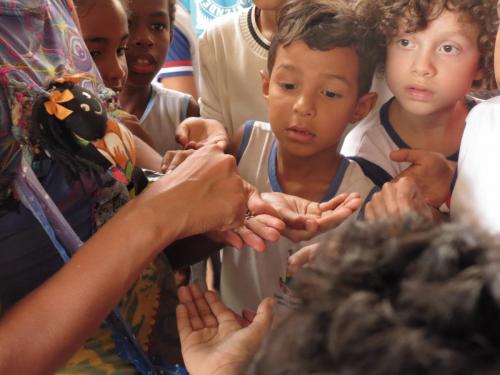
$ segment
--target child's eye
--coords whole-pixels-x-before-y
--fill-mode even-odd
[[[292,90],[296,88],[296,85],[292,83],[288,83],[284,82],[286,83],[281,83],[279,84],[282,89],[287,90]]]
[[[412,48],[414,47],[414,43],[411,41],[407,39],[399,39],[397,42],[398,45],[404,48]]]
[[[96,50],[92,50],[90,51],[89,51],[92,58],[95,59],[101,55],[101,52]]]
[[[126,47],[121,47],[117,49],[117,55],[121,57],[122,56],[124,56],[128,48]]]
[[[458,54],[460,51],[458,47],[449,44],[445,44],[441,46],[440,46],[438,50],[441,52],[446,53],[444,54],[454,55]]]
[[[341,96],[337,93],[333,91],[329,90],[323,90],[322,93],[322,95],[326,96],[328,98],[336,98]]]
[[[155,31],[164,31],[162,30],[166,29],[166,25],[163,23],[155,23],[151,25],[151,29]]]

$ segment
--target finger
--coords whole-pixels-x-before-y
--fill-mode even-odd
[[[179,302],[186,307],[190,321],[191,327],[195,330],[200,329],[204,326],[195,303],[194,302],[194,297],[192,293],[192,289],[189,285],[188,287],[183,287],[179,288],[178,293]]]
[[[238,315],[228,308],[220,299],[216,293],[210,292],[206,292],[206,299],[208,303],[213,314],[217,320],[218,324],[226,323],[229,322],[229,323],[233,322],[240,326],[239,320],[237,319]]]
[[[247,328],[255,333],[255,348],[251,348],[255,350],[259,347],[264,336],[269,330],[271,326],[273,316],[272,312],[272,308],[274,304],[274,300],[268,296],[259,304],[256,315],[252,322]]]
[[[326,202],[320,203],[319,207],[321,211],[333,210],[341,204],[347,199],[348,195],[344,193],[345,194],[340,194],[336,196],[330,200]]]
[[[193,328],[192,328],[187,308],[183,304],[179,304],[176,308],[176,318],[177,326],[181,343],[193,332]]]
[[[398,162],[408,162],[412,164],[420,164],[429,152],[423,150],[407,149],[400,149],[391,152],[389,156],[390,156],[391,160]]]
[[[164,156],[162,160],[161,166],[161,170],[164,174],[168,169],[168,166],[169,168],[171,162],[174,157],[174,152],[170,151],[168,151]]]
[[[185,122],[183,121],[177,126],[176,131],[175,138],[177,142],[183,146],[185,146],[189,141],[189,129]]]
[[[229,230],[229,231],[222,232],[222,239],[225,243],[230,245],[240,250],[244,247],[244,242],[242,238],[233,230]]]
[[[259,252],[262,252],[266,250],[266,245],[263,239],[248,228],[244,225],[234,230],[241,238],[246,246],[248,246]]]
[[[176,168],[190,156],[192,155],[194,151],[190,150],[188,151],[181,151],[173,153],[173,156],[167,168],[167,172],[170,171],[174,170]]]
[[[295,253],[291,255],[288,259],[287,269],[292,275],[311,263],[313,261],[318,249],[320,245],[319,243],[315,243],[304,247],[299,250]]]
[[[203,294],[197,284],[191,284],[189,288],[192,288],[192,292],[194,299],[195,304],[200,318],[203,323],[204,327],[217,327],[217,321],[212,312],[206,299],[207,294]],[[208,293],[212,292],[207,292]]]
[[[355,210],[354,210],[349,207],[339,207],[335,210],[324,214],[321,218],[317,219],[319,226],[319,231],[322,232],[331,229],[335,228],[344,222],[348,218],[350,217]]]
[[[256,216],[245,221],[245,226],[252,231],[257,235],[266,241],[277,241],[280,237],[281,232],[285,229],[285,223],[281,220],[269,215],[263,215],[265,214]]]
[[[265,214],[276,217],[276,218],[280,218],[281,216],[275,208],[268,202],[263,199],[255,187],[245,181],[244,183],[244,187],[248,197],[248,209],[255,215]]]

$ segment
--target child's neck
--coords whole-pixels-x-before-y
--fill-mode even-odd
[[[413,114],[406,111],[396,99],[392,102],[389,109],[389,120],[394,129],[404,142],[408,144],[411,148],[427,150],[441,153],[447,156],[451,155],[458,151],[465,125],[465,119],[468,113],[468,107],[464,99],[457,102],[454,106],[432,114],[422,116]]]
[[[124,88],[120,94],[120,102],[121,108],[131,114],[135,115],[139,120],[145,111],[152,94],[152,85],[150,84],[146,86],[135,86],[125,85]]]
[[[257,26],[259,30],[265,38],[269,41],[271,40],[277,28],[277,15],[278,11],[264,10],[257,8]]]
[[[309,157],[298,156],[285,152],[277,143],[277,170],[276,174],[283,192],[313,201],[320,202],[325,196],[337,171],[340,162],[342,158],[334,149],[327,150]]]

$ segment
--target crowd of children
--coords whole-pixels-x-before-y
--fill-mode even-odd
[[[364,373],[370,369],[380,374],[431,370],[427,361],[439,361],[435,374],[459,366],[420,349],[428,346],[459,357],[454,340],[480,334],[483,340],[462,363],[468,371],[479,363],[475,356],[482,356],[485,374],[499,367],[488,353],[498,341],[484,326],[476,327],[460,314],[461,328],[431,310],[419,317],[410,314],[433,305],[428,300],[410,306],[431,277],[443,281],[480,264],[482,285],[466,296],[478,305],[470,320],[500,309],[491,271],[486,277],[486,257],[497,258],[489,249],[470,261],[462,248],[455,256],[464,266],[446,274],[429,260],[443,255],[426,254],[430,235],[452,242],[437,225],[444,220],[460,220],[492,235],[500,234],[497,186],[499,182],[494,154],[498,98],[481,103],[474,90],[493,90],[499,63],[495,46],[499,5],[493,0],[256,0],[227,6],[236,11],[205,24],[198,41],[195,83],[176,82],[161,70],[173,39],[184,37],[174,25],[177,9],[201,13],[200,3],[169,0],[37,0],[35,5],[22,0],[12,3],[1,0],[0,18],[10,19],[9,27],[27,27],[22,37],[40,43],[34,58],[0,25],[0,40],[5,52],[0,52],[0,142],[0,242],[0,279],[5,283],[0,292],[0,348],[28,329],[29,308],[53,305],[43,317],[48,321],[55,305],[75,304],[75,313],[59,332],[51,322],[43,330],[53,335],[54,348],[28,354],[42,364],[40,372],[80,373],[160,370],[178,374],[184,370],[166,364],[184,361],[189,373],[243,374],[270,326],[271,310],[279,316],[280,330],[270,331],[266,349],[248,369],[249,373],[302,373],[314,371]],[[67,155],[75,154],[76,182],[41,136],[48,126],[36,116],[39,107],[62,122],[78,110],[116,118],[122,140],[106,128],[92,141],[67,130],[58,133]],[[170,265],[191,263],[223,246],[219,297],[203,293],[195,286],[179,289],[181,304],[177,312],[181,343],[174,330],[175,289]],[[96,109],[83,102],[77,110],[63,107],[77,95],[69,90],[55,93],[48,84],[70,81],[85,88],[103,103]],[[123,176],[95,167],[86,150],[98,141],[113,151],[103,155],[114,168],[124,156],[130,163]],[[317,303],[308,295],[319,281],[297,283],[291,265],[312,269],[330,284]],[[69,286],[86,282],[71,267],[94,267],[101,258],[97,237],[110,247],[101,254],[110,258],[89,273],[96,279],[81,290],[82,300],[70,296]],[[156,182],[128,204],[127,190],[142,176],[134,165],[154,172]],[[0,349],[0,372],[30,373],[34,368],[16,362],[11,351]],[[68,247],[74,237],[88,241],[67,265],[50,249]],[[436,224],[401,220],[393,232],[378,221],[403,217],[409,213],[416,213]],[[333,238],[340,243],[315,263],[317,248],[305,247]],[[42,183],[39,207],[28,192],[35,184],[25,169],[32,170]],[[346,334],[339,325],[351,313],[362,332]],[[397,353],[387,350],[390,337],[400,338],[404,330],[415,346],[400,341]],[[319,339],[296,327],[303,318],[314,331],[332,328]],[[387,363],[406,349],[413,354],[388,373]],[[282,344],[303,332],[311,348]],[[411,253],[405,258],[387,244],[391,238]],[[350,352],[350,345],[371,335],[381,336]],[[443,343],[420,337],[419,320],[428,336],[447,337]],[[123,276],[106,287],[106,275],[118,273],[124,268]],[[324,354],[317,362],[307,365],[307,353],[314,357],[316,348]],[[120,300],[120,308],[106,319],[110,328],[98,325]],[[46,28],[33,12],[36,6],[44,9]],[[89,304],[103,304],[91,312],[95,317],[82,319]],[[363,227],[362,221],[374,221],[375,232]],[[355,232],[364,240],[362,245],[351,244]],[[374,314],[363,323],[360,313],[369,314],[370,305]],[[50,194],[60,210],[44,202]],[[62,46],[57,55],[50,50],[57,42]],[[24,229],[34,240],[19,239]],[[17,256],[11,256],[8,249],[20,246]],[[164,247],[177,239],[184,240],[170,249]],[[296,313],[297,307],[321,314]],[[449,306],[462,313],[457,299]],[[404,279],[423,281],[410,287]],[[469,247],[475,240],[460,236]],[[124,248],[124,260],[114,248]],[[71,344],[63,350],[66,334]],[[8,267],[28,275],[22,278]],[[204,211],[197,222],[196,209]],[[123,206],[116,218],[103,226]],[[99,286],[107,291],[98,297]],[[394,332],[383,325],[393,323]],[[322,302],[322,309],[309,307]],[[45,346],[49,339],[37,338]]]

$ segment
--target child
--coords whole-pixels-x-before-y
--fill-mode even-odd
[[[376,122],[366,122],[357,127],[347,136],[341,151],[343,155],[354,157],[361,165],[365,173],[379,186],[400,174],[410,164],[391,161],[389,157],[390,152],[402,148],[413,148],[441,153],[453,162],[457,160],[460,142],[465,125],[465,118],[473,104],[465,98],[471,87],[491,86],[492,68],[492,46],[494,38],[493,0],[473,0],[458,2],[446,1],[370,0],[363,3],[373,16],[386,39],[386,54],[385,72],[387,83],[394,96],[380,109],[380,118],[373,118]]]
[[[129,71],[128,77],[120,96],[120,101],[123,109],[139,118],[140,123],[144,130],[152,137],[155,150],[162,155],[168,150],[180,149],[181,147],[175,140],[175,128],[186,117],[195,116],[199,114],[198,106],[191,96],[172,90],[165,89],[159,85],[150,84],[160,69],[169,47],[175,8],[175,0],[169,0],[141,1],[135,0],[129,2],[131,14],[129,27],[130,35],[126,54]]]
[[[365,176],[356,162],[347,160],[336,152],[341,135],[348,123],[361,120],[371,109],[376,99],[376,94],[368,92],[377,60],[377,48],[367,39],[370,34],[343,2],[323,0],[306,1],[297,0],[283,5],[278,22],[278,30],[271,44],[268,61],[268,72],[262,74],[263,93],[268,103],[270,124],[254,121],[247,122],[239,131],[232,150],[238,148],[239,172],[244,179],[256,186],[259,191],[276,191],[294,195],[316,202],[325,201],[338,194],[349,192],[360,192],[362,200],[368,197],[374,184]],[[221,292],[223,300],[236,312],[244,308],[255,309],[263,298],[275,294],[286,280],[287,257],[303,245],[282,238],[277,244],[270,245],[265,254],[252,251],[238,251],[233,248],[225,248],[223,254]]]
[[[239,13],[226,16],[216,20],[201,36],[199,42],[199,48],[201,67],[201,77],[200,108],[202,117],[214,119],[224,124],[230,136],[234,135],[239,127],[249,118],[267,122],[268,118],[266,103],[260,94],[261,90],[259,78],[260,71],[265,69],[271,39],[276,29],[276,17],[279,10],[285,0],[254,0],[254,6]]]

